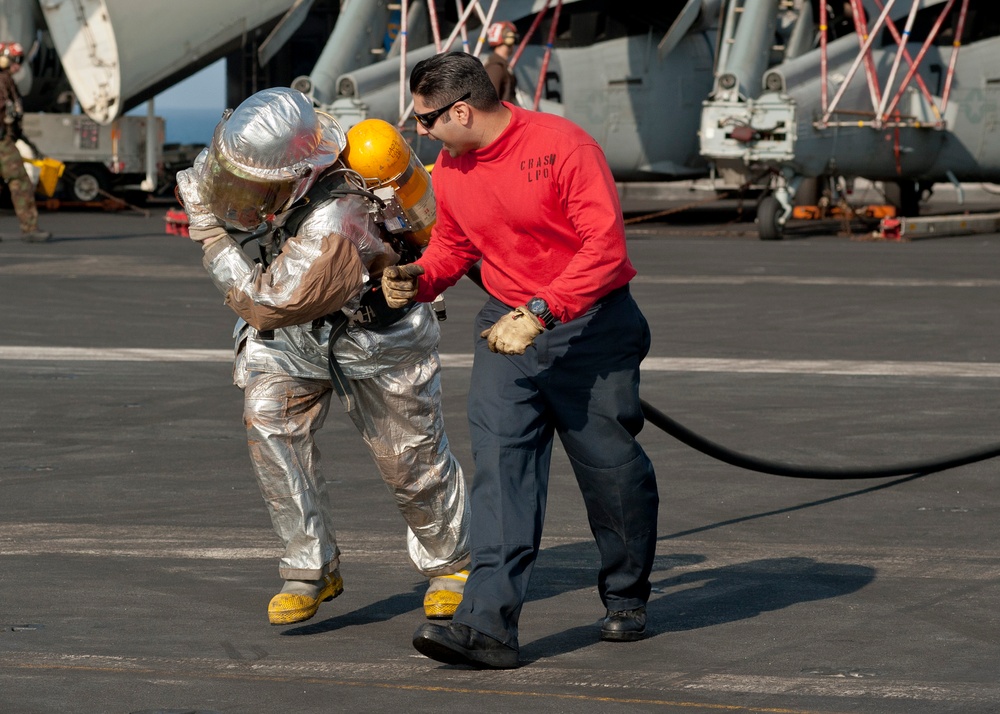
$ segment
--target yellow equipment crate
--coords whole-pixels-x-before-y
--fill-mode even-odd
[[[34,165],[39,170],[39,176],[37,188],[47,196],[51,198],[55,194],[58,181],[65,169],[63,162],[49,158],[44,158],[40,159],[24,159],[25,162]]]

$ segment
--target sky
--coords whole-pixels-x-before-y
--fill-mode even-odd
[[[218,108],[221,112],[225,102],[225,59],[221,59],[192,76],[158,95],[154,100],[157,110],[164,108]]]
[[[190,144],[197,143],[208,143],[225,106],[225,59],[213,64],[156,96],[154,100],[155,113],[164,119],[166,126],[166,142]],[[146,115],[148,105],[144,103],[127,112],[131,115]]]

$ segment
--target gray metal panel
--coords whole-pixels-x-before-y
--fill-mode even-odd
[[[294,4],[258,48],[258,63],[262,66],[267,65],[277,52],[287,43],[302,24],[306,20],[315,0],[295,0]]]
[[[702,5],[702,0],[688,0],[661,41],[658,46],[658,55],[661,60],[672,51],[688,33],[703,10]]]
[[[817,48],[807,53],[773,67],[764,73],[764,83],[768,85],[767,76],[774,75],[781,78],[780,87],[785,88],[795,86],[814,79],[818,79],[820,75],[820,66],[821,50]],[[829,43],[827,49],[828,62],[830,67],[848,67],[859,51],[858,41],[856,35],[852,33]]]
[[[201,59],[287,11],[295,0],[210,0],[173,0],[168,4],[130,0],[41,0],[41,7],[53,41],[62,59],[62,63],[82,109],[97,122],[108,123],[121,113],[128,99],[191,66],[198,66]]]
[[[383,61],[356,69],[338,76],[336,86],[344,89],[341,95],[367,99],[369,94],[383,88],[390,88],[397,97],[393,112],[398,115],[398,100],[400,69],[400,57],[397,55]],[[434,45],[427,45],[421,48],[408,50],[406,60],[408,68],[407,75],[416,63],[435,54],[436,50]],[[408,102],[409,99],[408,83],[403,88]]]
[[[724,69],[720,66],[720,74],[729,74],[736,77],[740,95],[751,98],[760,95],[761,78],[769,63],[771,48],[774,43],[775,31],[777,20],[777,0],[757,0],[744,5],[742,16],[738,21],[732,46],[729,52]]]
[[[17,41],[22,45],[27,56],[30,52],[32,44],[35,40],[38,26],[37,0],[0,0],[0,42],[6,42]],[[18,89],[22,95],[30,94],[33,82],[33,72],[29,62],[25,62],[14,76]]]
[[[389,17],[388,3],[384,0],[365,0],[361,2],[350,2],[342,10],[332,33],[309,76],[312,97],[319,104],[329,104],[337,97],[337,79],[344,73],[372,63],[373,59],[372,50],[382,46],[382,35],[372,31],[374,27],[385,27]]]

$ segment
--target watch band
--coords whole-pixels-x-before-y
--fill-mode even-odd
[[[533,297],[526,304],[527,309],[541,321],[546,329],[551,329],[556,325],[557,321],[548,306],[545,300],[537,297]]]

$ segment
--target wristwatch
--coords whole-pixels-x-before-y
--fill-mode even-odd
[[[551,329],[555,326],[557,321],[544,299],[537,297],[533,297],[527,302],[526,306],[529,312],[538,317],[544,325],[546,329]]]

